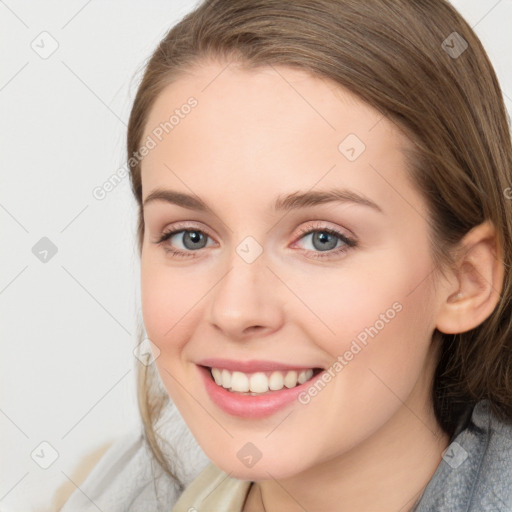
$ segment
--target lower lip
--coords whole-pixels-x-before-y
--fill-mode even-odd
[[[297,400],[299,394],[309,387],[317,377],[321,375],[321,372],[308,381],[293,388],[284,388],[281,390],[257,396],[247,395],[229,391],[215,383],[213,379],[209,368],[198,366],[200,372],[204,381],[206,389],[212,401],[224,411],[235,416],[249,418],[258,418],[267,417],[271,415]]]

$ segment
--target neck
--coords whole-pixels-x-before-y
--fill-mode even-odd
[[[450,444],[446,434],[438,434],[437,438],[423,425],[412,435],[398,437],[387,445],[378,447],[372,443],[368,443],[368,450],[357,449],[342,458],[326,462],[308,471],[287,479],[262,481],[254,484],[254,492],[261,507],[254,508],[254,512],[302,512],[306,510],[321,510],[327,512],[351,512],[355,510],[366,512],[378,510],[383,512],[400,510],[404,512],[412,510],[442,459],[442,451]],[[412,414],[408,411],[400,414]],[[252,508],[247,511],[253,512]]]

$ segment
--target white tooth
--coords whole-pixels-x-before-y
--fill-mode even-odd
[[[282,373],[278,371],[274,371],[270,376],[269,383],[269,389],[272,390],[279,390],[283,388],[284,386],[284,379]]]
[[[296,386],[297,382],[297,372],[295,371],[288,371],[284,379],[284,384],[287,388],[291,388]]]
[[[229,389],[231,385],[231,374],[228,370],[224,369],[223,369],[221,373],[222,379],[222,387]]]
[[[261,372],[256,373],[252,374],[249,380],[249,388],[251,392],[263,393],[269,390],[268,380],[265,374]]]
[[[221,386],[222,384],[222,378],[221,371],[217,368],[213,368],[212,367],[211,372],[215,381],[217,385]]]
[[[216,383],[221,386],[227,389],[238,392],[255,394],[268,392],[268,390],[275,391],[283,389],[283,387],[292,388],[307,381],[313,377],[313,369],[303,370],[299,372],[293,370],[285,373],[280,371],[276,371],[272,372],[269,379],[264,372],[258,372],[248,375],[242,372],[231,372],[225,369],[211,368],[211,373]]]
[[[239,392],[249,392],[249,381],[247,375],[241,372],[235,371],[231,377],[231,390]]]

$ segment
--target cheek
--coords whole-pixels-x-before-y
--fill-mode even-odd
[[[428,257],[418,257],[418,252],[412,254],[400,247],[380,257],[352,268],[317,276],[314,280],[295,281],[294,290],[307,304],[309,311],[303,309],[302,328],[334,360],[342,359],[344,378],[350,378],[354,389],[366,390],[368,394],[382,385],[376,376],[382,374],[383,379],[405,395],[412,381],[421,373],[433,329],[432,291],[426,278],[432,268]]]
[[[379,258],[378,265],[373,262],[364,261],[357,265],[328,270],[317,274],[312,278],[308,276],[299,277],[289,274],[286,280],[298,300],[293,299],[296,314],[300,309],[302,316],[296,315],[313,340],[323,339],[327,345],[334,349],[343,348],[343,341],[358,336],[363,340],[365,329],[377,323],[377,328],[381,330],[398,317],[398,312],[404,304],[415,297],[407,295],[413,287],[414,275],[420,273],[416,268],[398,272],[394,265],[400,268],[398,262],[388,268],[383,263],[383,258]]]
[[[302,316],[302,327],[322,350],[330,355],[332,363],[329,368],[333,377],[325,386],[325,391],[315,392],[311,388],[303,398],[308,415],[300,420],[311,432],[318,428],[317,418],[321,417],[326,431],[340,433],[332,437],[332,449],[336,450],[351,440],[363,439],[388,420],[408,398],[421,377],[430,346],[432,323],[428,275],[430,267],[428,260],[410,260],[405,252],[401,257],[397,251],[388,258],[379,258],[378,265],[364,265],[360,271],[340,272],[339,279],[315,279],[313,283],[303,283],[300,296],[308,298],[307,304],[320,318],[308,312]],[[319,439],[317,449],[323,450],[324,441]]]
[[[181,333],[193,315],[193,306],[198,300],[199,290],[193,276],[186,276],[167,268],[149,256],[141,258],[141,292],[142,312],[144,323],[148,337],[156,344],[162,353],[175,351],[179,348],[177,344],[182,337]]]

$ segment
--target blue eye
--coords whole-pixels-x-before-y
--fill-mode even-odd
[[[305,239],[309,237],[309,242],[310,248],[306,248],[307,252],[310,253],[313,258],[320,258],[331,257],[335,255],[339,255],[347,251],[351,248],[357,245],[356,241],[346,236],[342,233],[331,228],[322,227],[318,228],[301,229],[301,236],[299,240]]]
[[[180,229],[178,230],[173,230],[163,233],[156,243],[161,244],[168,241],[170,242],[169,247],[165,247],[166,251],[177,256],[188,256],[187,252],[193,252],[206,247],[206,242],[209,237],[210,236],[198,229]],[[176,249],[172,247],[178,242],[181,242],[183,248]]]
[[[353,239],[334,229],[324,226],[316,227],[310,227],[300,230],[300,236],[298,240],[301,240],[309,238],[308,243],[309,247],[304,248],[305,252],[310,255],[309,258],[323,258],[334,257],[348,251],[349,249],[357,246],[357,242]],[[172,256],[195,258],[200,250],[208,247],[208,239],[212,240],[210,236],[202,230],[189,227],[186,230],[181,227],[163,233],[159,239],[154,243],[164,246],[165,251]]]

